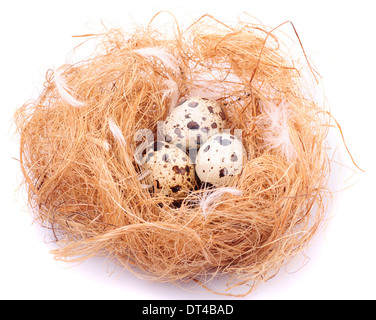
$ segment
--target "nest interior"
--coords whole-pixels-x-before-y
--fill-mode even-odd
[[[275,275],[286,262],[307,246],[324,222],[329,162],[324,146],[329,121],[323,109],[307,94],[301,69],[288,54],[282,52],[282,44],[270,28],[246,23],[230,26],[207,16],[183,30],[176,28],[173,35],[167,36],[149,25],[129,34],[115,29],[91,37],[98,44],[94,56],[76,63],[69,63],[47,72],[43,91],[37,99],[26,103],[17,111],[16,120],[20,136],[20,160],[31,208],[38,223],[51,229],[59,248],[53,251],[57,259],[82,261],[93,256],[106,255],[120,265],[142,276],[162,281],[180,282],[194,279],[205,286],[217,274],[229,274],[239,284],[256,284]],[[196,188],[177,204],[175,199],[143,187],[143,169],[135,163],[134,154],[139,142],[135,137],[140,130],[147,129],[155,133],[158,121],[162,121],[179,101],[192,95],[212,98],[220,102],[226,114],[231,130],[241,129],[243,143],[247,151],[247,161],[239,178],[225,189]]]

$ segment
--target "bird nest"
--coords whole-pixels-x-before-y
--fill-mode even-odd
[[[316,103],[305,86],[304,70],[316,77],[307,59],[303,59],[307,68],[302,67],[284,51],[275,29],[249,23],[240,23],[235,26],[229,26],[209,16],[205,16],[182,31],[176,24],[173,34],[167,35],[148,25],[130,33],[113,29],[101,34],[84,36],[97,42],[97,47],[91,57],[75,63],[69,63],[47,72],[43,91],[38,98],[23,105],[15,114],[20,136],[20,161],[28,196],[28,202],[39,224],[50,228],[59,247],[52,251],[59,260],[81,261],[94,256],[110,256],[112,261],[144,277],[176,283],[194,280],[207,288],[215,275],[229,275],[233,283],[250,285],[248,293],[260,282],[271,278],[289,261],[305,248],[324,222],[328,195],[327,183],[330,163],[324,147],[329,121],[329,114]],[[143,139],[139,133],[146,129],[156,135],[158,126],[180,102],[192,96],[216,100],[225,112],[229,131],[240,130],[247,157],[241,172],[228,186],[215,187],[199,182],[181,199],[157,191],[156,185],[146,184],[147,172],[135,159],[135,153]]]

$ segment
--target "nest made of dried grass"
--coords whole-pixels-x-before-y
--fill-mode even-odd
[[[326,205],[329,194],[327,186],[330,163],[324,145],[328,130],[329,114],[317,104],[305,86],[304,68],[282,50],[283,45],[270,27],[243,22],[231,27],[207,15],[183,30],[176,25],[173,34],[168,36],[149,25],[129,34],[115,29],[86,37],[99,41],[95,54],[87,60],[68,64],[47,72],[43,91],[37,99],[27,103],[17,111],[16,120],[20,136],[20,161],[31,208],[38,223],[51,229],[59,248],[53,251],[57,259],[81,261],[94,256],[106,255],[123,267],[148,278],[176,283],[193,279],[207,287],[214,275],[228,274],[235,284],[249,284],[251,291],[258,283],[274,276],[285,263],[306,247],[325,221]],[[135,140],[136,133],[145,128],[156,132],[157,121],[163,121],[171,108],[182,99],[192,95],[199,95],[217,99],[225,110],[231,129],[241,129],[243,142],[248,152],[248,160],[239,179],[227,188],[214,189],[198,188],[180,202],[146,188],[143,183],[144,171],[134,162],[134,153],[139,142]]]

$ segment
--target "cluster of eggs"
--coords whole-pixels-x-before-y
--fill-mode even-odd
[[[245,156],[245,150],[241,141],[232,134],[223,132],[227,127],[226,115],[218,102],[207,98],[193,97],[183,101],[174,108],[167,117],[164,124],[163,134],[165,141],[157,141],[152,143],[144,150],[142,162],[144,169],[150,171],[150,175],[146,178],[147,182],[165,194],[177,198],[182,198],[197,185],[196,174],[202,183],[209,184],[216,187],[229,185],[238,174],[240,174]]]

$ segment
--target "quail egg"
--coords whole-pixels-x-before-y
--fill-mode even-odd
[[[241,173],[244,159],[246,159],[246,151],[241,141],[233,135],[226,133],[222,133],[213,136],[210,138],[203,144],[198,152],[196,159],[196,165],[195,169],[198,176],[202,182],[211,184],[215,186],[227,186],[231,184],[234,178]]]
[[[193,189],[195,185],[195,169],[188,156],[182,150],[171,144],[161,141],[157,141],[150,144],[146,149],[142,161],[144,170],[150,170],[150,174],[145,179],[146,183],[154,186],[156,191],[175,198],[181,198],[186,196],[189,190]]]
[[[164,131],[166,141],[175,145],[183,150],[190,150],[194,149],[198,150],[203,143],[205,143],[208,138],[222,131],[226,126],[226,115],[220,104],[216,101],[211,99],[197,97],[193,97],[183,101],[173,109],[166,119]]]

